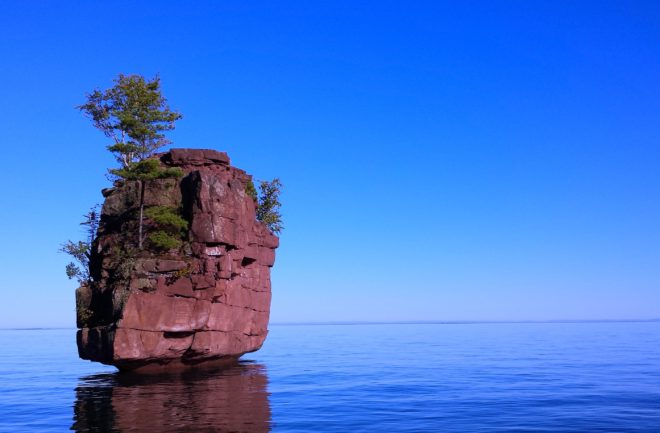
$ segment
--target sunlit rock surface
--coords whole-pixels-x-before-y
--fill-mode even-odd
[[[270,272],[280,240],[255,218],[256,203],[246,188],[252,177],[241,170],[230,166],[227,154],[211,150],[174,149],[158,157],[163,168],[178,167],[183,171],[183,177],[148,180],[141,189],[139,181],[118,181],[113,188],[102,191],[105,197],[98,234],[94,242],[90,266],[94,282],[77,290],[78,331],[77,340],[80,358],[117,366],[123,370],[165,370],[195,366],[229,364],[245,353],[258,350],[266,339],[271,297]],[[136,243],[140,198],[146,206],[165,206],[178,210],[189,224],[182,248],[156,252],[147,245],[143,250],[125,247]],[[155,229],[145,220],[144,233]]]

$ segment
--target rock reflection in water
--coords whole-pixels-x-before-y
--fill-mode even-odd
[[[242,363],[237,366],[224,371],[192,372],[166,376],[130,376],[119,374],[101,374],[82,378],[76,390],[76,401],[74,407],[74,422],[71,429],[79,432],[270,432],[271,415],[267,389],[267,378],[265,368],[259,364]]]

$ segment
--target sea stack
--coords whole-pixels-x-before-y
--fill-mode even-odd
[[[233,363],[242,355],[260,349],[266,337],[271,297],[270,273],[279,239],[256,216],[256,201],[251,175],[232,166],[226,153],[200,149],[174,149],[153,157],[163,172],[176,172],[177,176],[166,176],[145,180],[120,180],[103,192],[105,199],[90,259],[91,282],[76,290],[78,352],[81,358],[116,366],[119,370],[150,371],[170,370],[205,365],[225,365]],[[181,239],[169,244],[158,238],[162,223],[156,216],[163,214],[165,223],[170,212],[186,222],[177,235]]]

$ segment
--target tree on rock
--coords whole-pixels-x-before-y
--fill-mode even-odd
[[[174,123],[182,117],[180,113],[170,110],[167,101],[161,93],[159,76],[147,81],[143,76],[118,74],[113,87],[103,91],[97,89],[87,95],[87,102],[77,107],[91,120],[96,128],[100,130],[114,142],[107,147],[115,156],[123,169],[129,169],[136,163],[153,155],[157,150],[170,142],[165,136],[163,132],[175,129]]]
[[[138,247],[142,250],[143,244],[144,196],[145,182],[155,179],[169,177],[179,177],[182,173],[177,169],[162,169],[157,161],[148,159],[160,148],[171,143],[163,133],[174,129],[176,121],[183,117],[180,113],[171,110],[161,92],[159,76],[149,80],[139,75],[118,75],[112,88],[105,90],[96,90],[86,95],[88,101],[78,107],[105,136],[114,140],[107,147],[114,155],[120,164],[119,168],[109,170],[111,174],[128,180],[138,181],[140,190],[140,201],[138,239]]]
[[[258,220],[264,223],[273,233],[278,234],[283,228],[280,210],[281,204],[279,200],[279,195],[281,191],[282,187],[281,181],[277,177],[271,181],[260,181],[260,193],[257,202],[256,216]]]
[[[84,220],[79,224],[86,227],[87,240],[74,242],[70,240],[60,246],[60,251],[70,255],[75,261],[66,265],[66,274],[69,279],[76,278],[80,284],[89,284],[92,279],[89,269],[89,261],[91,252],[91,248],[99,225],[99,221],[98,204],[90,209],[88,213],[84,215]]]

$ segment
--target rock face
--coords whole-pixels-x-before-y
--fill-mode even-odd
[[[93,282],[78,289],[76,295],[78,322],[77,344],[81,358],[113,365],[122,370],[154,370],[187,367],[204,363],[208,365],[231,363],[243,354],[260,349],[266,337],[271,297],[270,275],[279,241],[255,216],[256,202],[250,193],[251,177],[241,170],[230,166],[227,154],[213,150],[174,149],[157,157],[163,170],[178,167],[183,176],[159,178],[145,181],[118,181],[113,188],[102,191],[105,197],[97,237],[93,242],[90,266]],[[188,227],[181,235],[180,245],[167,250],[151,245],[149,235],[159,228],[147,217],[143,218],[144,248],[138,249],[140,203],[145,208],[158,207],[174,210],[187,221]]]

